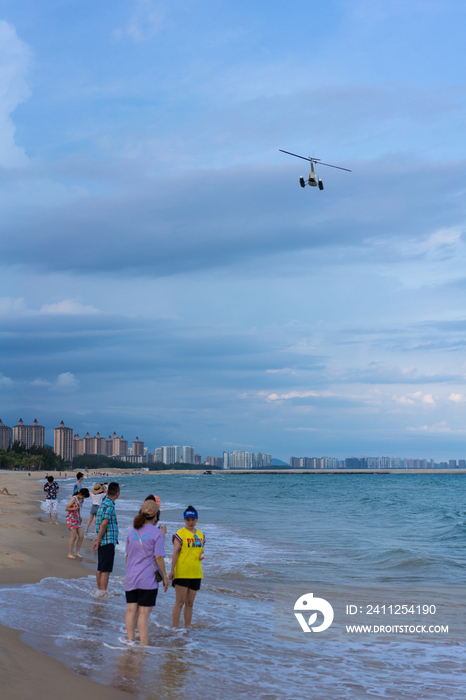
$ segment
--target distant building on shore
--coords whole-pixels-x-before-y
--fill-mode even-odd
[[[41,447],[45,447],[45,427],[38,424],[37,419],[34,420],[32,425],[25,425],[20,417],[17,425],[13,427],[13,442],[18,442],[28,448],[34,446]]]
[[[63,420],[62,420],[58,428],[54,429],[54,453],[66,461],[71,461],[73,457],[73,429],[71,428],[65,427]]]
[[[98,431],[94,437],[89,436],[89,431],[82,439],[78,434],[74,435],[72,442],[73,446],[72,453],[73,457],[87,454],[120,458],[129,456],[128,441],[124,439],[123,435],[119,438],[115,432],[107,439],[101,436]],[[144,442],[140,442],[138,436],[132,444],[132,456],[137,457],[144,457]]]
[[[0,448],[8,450],[11,445],[12,429],[4,424],[0,418]]]
[[[144,442],[140,441],[138,437],[137,436],[134,442],[133,440],[132,446],[132,450],[131,455],[134,457],[144,457],[145,453],[144,448]]]
[[[195,448],[191,446],[185,446],[174,445],[170,446],[163,446],[155,449],[153,453],[148,455],[148,461],[156,463],[163,463],[167,465],[174,464],[201,464],[201,456],[195,454]]]
[[[175,445],[176,446],[162,446],[162,462],[165,464],[176,464],[180,462],[180,450],[179,446]]]
[[[206,456],[206,458],[204,464],[208,466],[218,467],[222,468],[223,466],[223,457]]]
[[[194,447],[188,446],[182,446],[182,462],[185,464],[195,464],[195,451]]]
[[[231,453],[223,452],[223,469],[254,469],[258,468],[271,467],[272,458],[271,454],[254,453],[243,451],[235,451]]]

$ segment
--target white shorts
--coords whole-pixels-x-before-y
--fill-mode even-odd
[[[49,514],[53,511],[54,514],[58,514],[57,499],[46,499],[46,510],[47,514]]]

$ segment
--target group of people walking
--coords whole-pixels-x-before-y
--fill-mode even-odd
[[[134,519],[132,528],[128,531],[125,548],[126,556],[125,591],[127,607],[125,619],[128,641],[134,642],[137,629],[141,644],[148,645],[149,616],[156,602],[160,583],[166,593],[170,582],[175,589],[176,598],[172,613],[173,626],[178,628],[182,611],[186,628],[191,625],[194,602],[203,577],[202,565],[205,541],[203,533],[197,528],[198,512],[193,506],[188,506],[183,515],[185,525],[173,535],[173,553],[171,567],[168,575],[165,566],[165,544],[166,526],[160,526],[160,499],[150,494],[146,499]],[[92,490],[93,504],[85,534],[82,529],[81,508],[84,500],[90,496],[89,489],[82,487],[83,473],[78,473],[73,495],[66,507],[66,520],[70,535],[68,558],[81,559],[80,550],[83,539],[95,516],[96,538],[93,548],[98,557],[96,578],[98,591],[106,592],[110,575],[113,570],[115,554],[115,547],[118,543],[118,526],[115,503],[120,494],[119,483],[96,484]],[[48,484],[56,485],[55,500],[59,489],[52,477],[48,477]],[[52,491],[44,487],[48,501]],[[50,523],[51,516],[47,505]]]

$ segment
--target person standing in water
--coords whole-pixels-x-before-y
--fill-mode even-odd
[[[84,478],[84,474],[82,472],[78,472],[76,475],[76,482],[73,489],[73,495],[74,495],[80,491],[82,486],[82,482]]]
[[[148,645],[148,638],[149,616],[155,604],[158,591],[158,572],[163,582],[164,592],[168,590],[168,578],[165,570],[164,557],[165,553],[163,536],[157,525],[161,508],[154,502],[145,500],[139,513],[134,519],[133,528],[129,530],[126,542],[126,563],[125,590],[127,605],[125,623],[129,640],[134,642],[136,626],[139,630],[140,640],[143,645]]]
[[[186,525],[173,536],[174,547],[171,570],[169,577],[176,592],[176,599],[172,614],[173,627],[178,627],[182,610],[184,606],[184,620],[186,628],[191,625],[194,601],[197,593],[200,589],[203,574],[201,561],[204,557],[204,551],[205,539],[202,532],[196,528],[198,514],[194,506],[188,506],[183,515]]]
[[[82,488],[79,492],[73,495],[65,509],[67,513],[66,520],[67,526],[70,532],[69,550],[68,557],[72,559],[80,559],[84,558],[80,554],[80,549],[84,536],[82,528],[82,520],[80,512],[82,504],[84,499],[89,497],[89,492],[87,488]],[[75,555],[73,555],[73,548],[76,538],[77,538]]]
[[[96,576],[98,590],[103,591],[107,590],[110,573],[113,571],[114,558],[115,554],[115,547],[118,543],[118,525],[115,508],[115,502],[118,498],[120,494],[120,488],[118,482],[112,482],[108,485],[107,494],[98,509],[96,517],[97,539],[93,546],[93,551],[98,551],[98,564]]]

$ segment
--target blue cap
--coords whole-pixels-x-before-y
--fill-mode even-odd
[[[185,510],[183,515],[184,519],[191,517],[198,519],[198,514],[196,510],[194,509],[189,509]]]

